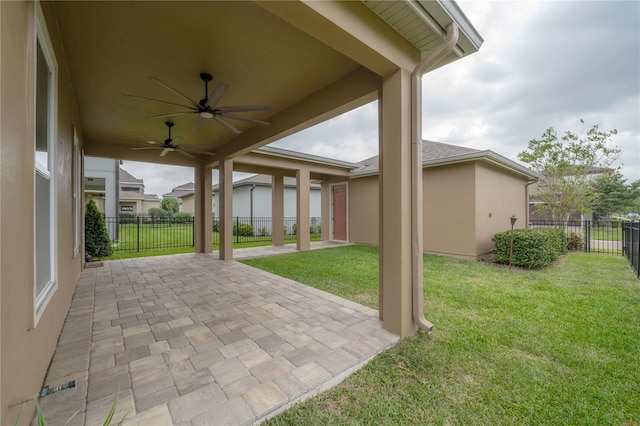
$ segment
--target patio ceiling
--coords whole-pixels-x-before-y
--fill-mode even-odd
[[[381,5],[353,2],[335,3],[315,2],[68,2],[60,1],[53,4],[79,112],[85,154],[132,160],[191,166],[200,161],[173,153],[161,158],[156,150],[131,151],[132,147],[146,146],[139,133],[161,142],[168,136],[163,118],[149,120],[149,116],[180,111],[178,107],[126,97],[127,94],[179,103],[184,101],[149,78],[153,76],[197,101],[204,97],[204,86],[198,74],[206,71],[214,76],[209,91],[221,80],[230,85],[218,106],[269,105],[271,110],[238,114],[272,123],[266,128],[245,122],[228,120],[243,133],[237,135],[213,120],[206,120],[197,132],[192,130],[197,114],[170,117],[175,124],[171,136],[182,136],[181,144],[198,145],[192,149],[217,153],[216,157],[205,157],[214,161],[221,157],[239,155],[375,99],[382,76],[400,67],[408,67],[442,39],[442,24],[410,10],[415,22],[411,25],[429,34],[411,42],[381,19],[373,8]]]

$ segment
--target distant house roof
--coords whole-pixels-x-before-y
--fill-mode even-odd
[[[429,167],[471,161],[484,160],[510,170],[518,174],[523,175],[531,179],[536,179],[541,176],[533,171],[509,159],[489,150],[480,150],[437,142],[424,140],[422,142],[422,163],[423,167]],[[374,156],[362,161],[358,163],[358,167],[350,171],[350,177],[361,177],[379,174],[379,156]]]
[[[195,189],[193,182],[189,182],[175,187],[169,193],[163,194],[163,197],[171,197],[179,199],[185,195],[193,194]]]
[[[272,175],[267,175],[261,174],[259,175],[255,175],[233,182],[233,187],[238,187],[250,185],[263,186],[272,186]],[[284,177],[283,182],[285,187],[296,187],[296,179],[292,177]],[[315,189],[319,189],[321,185],[313,182],[310,184],[310,188]],[[219,184],[215,184],[213,187],[213,192],[217,192],[219,189]]]
[[[144,185],[144,181],[142,179],[138,179],[133,176],[125,170],[121,168],[119,168],[119,174],[118,178],[120,183],[134,183]]]

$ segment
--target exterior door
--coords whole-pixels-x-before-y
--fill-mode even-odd
[[[332,186],[332,225],[333,233],[332,240],[347,241],[347,184],[341,184]]]

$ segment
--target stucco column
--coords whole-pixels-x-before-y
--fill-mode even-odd
[[[304,168],[296,171],[296,213],[297,217],[296,221],[297,225],[297,230],[296,247],[298,251],[306,251],[310,250],[310,235],[309,231],[310,225],[310,174],[309,169]]]
[[[411,224],[411,74],[403,69],[383,79],[380,106],[380,187],[380,252],[379,256],[380,274],[379,290],[380,294],[380,309],[384,328],[403,337],[413,334],[415,330],[412,313]]]
[[[194,234],[195,252],[200,253],[212,253],[212,168],[201,163],[195,167],[194,180],[194,191],[195,195],[194,210],[195,219],[194,228]]]
[[[272,246],[284,246],[284,179],[282,175],[273,175],[272,180]]]
[[[219,258],[222,260],[233,260],[233,205],[232,201],[233,187],[232,177],[233,163],[232,159],[222,159],[219,163],[219,212],[220,216],[219,221],[219,236],[220,240],[219,249]]]
[[[330,210],[331,206],[331,182],[323,181],[321,184],[321,241],[329,241],[331,237],[330,232],[330,221],[329,219],[331,214]]]

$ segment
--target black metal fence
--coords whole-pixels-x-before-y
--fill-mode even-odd
[[[112,244],[113,252],[136,252],[186,248],[194,246],[194,217],[182,215],[170,217],[150,216],[137,216],[106,217],[105,221]],[[243,243],[266,242],[272,241],[272,219],[268,217],[234,217],[233,233],[234,243]],[[296,218],[284,218],[284,241],[295,240],[298,232]],[[321,236],[321,219],[313,216],[310,220],[310,227],[308,231],[312,238]],[[212,244],[214,249],[219,248],[219,220],[214,219],[212,225]]]
[[[531,228],[542,227],[559,227],[565,229],[571,249],[592,253],[603,253],[623,255],[623,221],[593,221],[589,220],[581,221],[563,221],[533,220],[528,223]]]
[[[634,269],[639,279],[640,277],[640,221],[625,221],[622,228],[623,232],[623,251],[633,269]]]

